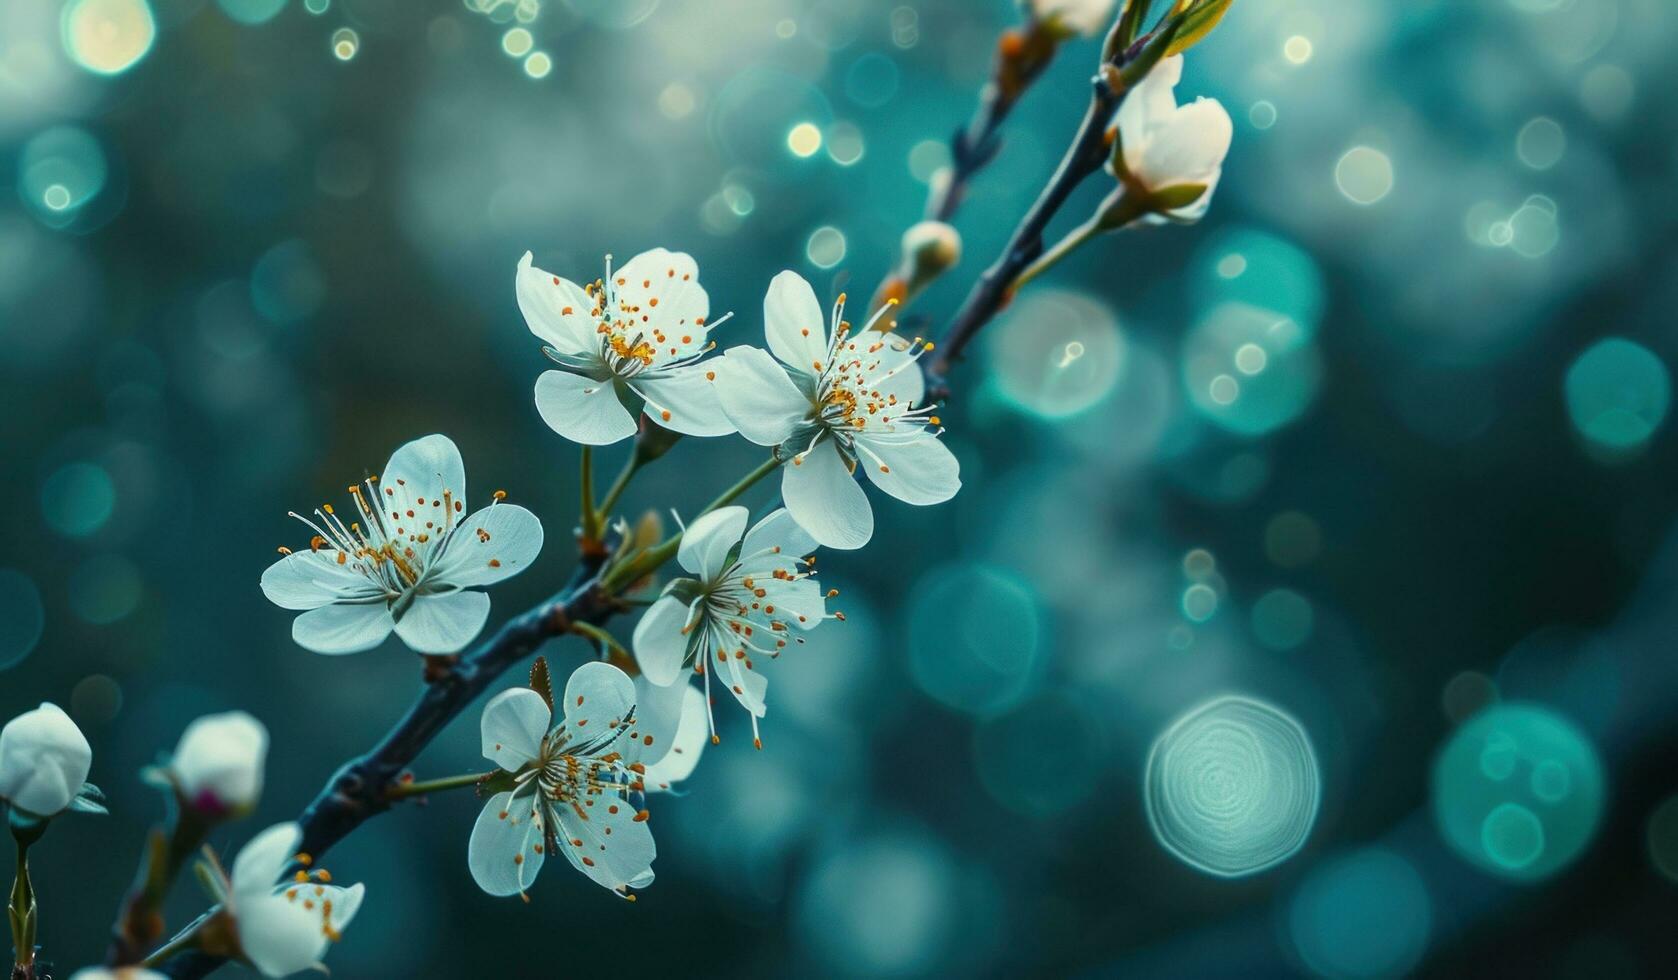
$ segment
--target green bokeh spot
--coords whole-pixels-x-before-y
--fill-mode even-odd
[[[1538,881],[1557,872],[1579,856],[1595,834],[1602,816],[1605,782],[1601,761],[1589,738],[1573,723],[1550,709],[1534,704],[1512,703],[1491,707],[1472,717],[1455,732],[1436,761],[1433,773],[1433,809],[1437,826],[1448,845],[1468,862],[1499,876],[1522,881]]]

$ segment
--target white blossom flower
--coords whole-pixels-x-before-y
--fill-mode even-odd
[[[866,495],[852,475],[859,466],[879,489],[907,503],[926,506],[950,499],[960,487],[959,464],[939,439],[938,419],[928,406],[918,406],[925,385],[916,361],[931,346],[865,328],[855,334],[842,318],[845,297],[840,296],[829,325],[808,282],[790,270],[774,278],[765,300],[765,328],[770,354],[756,348],[736,347],[727,351],[719,370],[718,393],[725,411],[744,437],[758,445],[773,446],[791,461],[782,468],[782,500],[797,522],[821,545],[841,549],[860,549],[873,535],[873,514]],[[874,319],[894,308],[887,303]]]
[[[256,719],[242,710],[200,717],[189,725],[182,736],[169,766],[175,787],[186,805],[208,815],[219,816],[248,810],[256,805],[263,785],[265,760],[269,741],[267,729]]]
[[[1115,0],[1030,0],[1029,7],[1032,17],[1038,21],[1054,25],[1069,33],[1093,36],[1106,30],[1112,24]]]
[[[597,883],[628,898],[628,890],[651,884],[656,850],[645,810],[637,803],[645,792],[643,754],[658,738],[640,728],[636,714],[635,685],[623,671],[601,661],[582,664],[569,678],[561,703],[563,719],[555,726],[552,711],[543,696],[528,688],[514,688],[497,695],[484,708],[481,725],[483,755],[512,775],[514,788],[491,796],[476,822],[469,841],[468,863],[475,882],[492,896],[523,895],[555,848],[576,868]]]
[[[669,792],[678,783],[688,778],[697,766],[710,735],[709,699],[694,686],[685,682],[669,686],[681,694],[676,726],[668,744],[668,750],[657,762],[647,762],[644,778],[648,792]]]
[[[222,913],[232,924],[243,957],[267,977],[282,977],[307,969],[325,969],[320,962],[331,942],[337,942],[362,903],[365,888],[360,883],[347,888],[331,884],[331,876],[323,870],[298,870],[290,881],[281,882],[281,877],[293,863],[310,864],[308,856],[297,853],[302,831],[294,821],[271,826],[246,843],[235,858],[229,878],[217,882]]]
[[[1200,97],[1195,102],[1178,106],[1174,91],[1182,75],[1183,55],[1164,58],[1125,97],[1115,115],[1112,127],[1117,139],[1107,168],[1133,193],[1153,202],[1147,206],[1152,220],[1196,221],[1206,213],[1221,175],[1222,165],[1231,145],[1233,129],[1229,114],[1216,99]]]
[[[85,967],[72,974],[70,980],[167,980],[166,975],[143,967],[133,966],[121,966],[116,968],[96,967]]]
[[[794,632],[811,630],[826,617],[824,593],[806,569],[816,543],[785,509],[777,509],[747,531],[748,510],[730,505],[700,516],[684,532],[676,560],[693,578],[675,578],[637,624],[631,645],[644,676],[653,684],[672,684],[685,679],[683,667],[690,664],[704,675],[708,718],[711,678],[714,673],[752,717],[754,743],[759,745],[756,720],[765,714],[766,677],[754,667],[754,656],[777,657],[790,641],[804,642]]]
[[[711,349],[708,296],[698,281],[697,263],[687,254],[658,249],[642,253],[613,273],[608,256],[605,277],[583,287],[533,266],[530,252],[521,258],[516,278],[517,301],[531,331],[546,344],[543,351],[561,368],[541,374],[535,388],[536,405],[543,420],[560,435],[584,445],[607,445],[632,436],[637,431],[636,412],[643,409],[649,418],[672,431],[695,436],[727,435],[735,430],[717,403],[711,369],[700,362]]]
[[[315,533],[308,550],[286,554],[263,573],[262,586],[267,597],[282,608],[305,611],[293,623],[293,639],[303,647],[322,654],[349,654],[376,647],[393,631],[412,649],[425,654],[448,654],[462,649],[481,631],[491,606],[487,594],[467,588],[492,585],[525,569],[538,554],[544,537],[540,521],[525,508],[501,502],[506,494],[497,490],[490,505],[467,515],[465,473],[459,450],[446,436],[431,435],[404,445],[391,456],[382,475],[349,487],[359,519],[346,522],[327,503],[312,518],[292,513]]]
[[[69,807],[81,791],[91,769],[91,748],[84,735],[66,713],[54,703],[43,702],[38,708],[17,716],[0,729],[0,797],[19,810],[41,817],[54,816]]]

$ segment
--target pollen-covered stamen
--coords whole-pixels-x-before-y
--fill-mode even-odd
[[[377,476],[369,476],[362,484],[347,487],[361,520],[346,523],[328,503],[315,510],[313,519],[293,511],[288,514],[312,530],[311,550],[317,554],[329,551],[334,561],[365,576],[391,602],[425,585],[427,578],[459,528],[465,505],[451,488],[444,486],[439,497],[415,493],[401,478],[381,487]],[[497,491],[496,502],[506,495]],[[356,597],[344,592],[345,599]]]
[[[850,446],[858,433],[873,430],[894,431],[896,427],[925,428],[929,406],[918,407],[885,390],[899,373],[913,368],[920,356],[935,345],[918,337],[908,343],[874,330],[879,320],[895,307],[891,302],[882,306],[859,332],[843,319],[845,296],[841,295],[833,308],[830,340],[825,358],[809,366],[818,374],[809,419],[817,428],[815,436],[796,462],[814,448],[822,434],[832,433],[848,466],[854,469],[856,461]],[[889,345],[892,351],[905,356],[889,358],[882,353]]]

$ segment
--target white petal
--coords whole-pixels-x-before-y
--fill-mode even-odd
[[[526,252],[519,262],[515,289],[519,307],[531,331],[539,338],[560,352],[573,355],[593,352],[599,348],[596,333],[597,317],[591,314],[598,304],[579,285],[533,266],[531,253]]]
[[[859,436],[857,442],[861,467],[876,486],[898,499],[910,504],[925,505],[940,503],[953,497],[961,486],[958,461],[941,440],[929,431],[922,430],[913,434],[895,435]]]
[[[170,763],[170,770],[174,775],[182,795],[190,805],[214,811],[254,806],[261,792],[269,737],[267,729],[256,719],[242,710],[200,717],[185,729]]]
[[[813,629],[823,621],[825,616],[825,593],[820,583],[814,579],[805,578],[794,581],[781,581],[769,578],[762,581],[761,587],[767,592],[764,598],[765,613],[774,619],[805,630]]]
[[[1148,188],[1156,190],[1179,184],[1207,182],[1220,168],[1232,141],[1232,124],[1227,112],[1216,100],[1203,98],[1177,109],[1159,128],[1147,145],[1142,157],[1139,177]]]
[[[634,655],[643,675],[655,685],[671,685],[680,677],[690,644],[690,636],[682,631],[689,621],[689,608],[674,596],[663,596],[653,603],[637,624],[632,640]]]
[[[642,745],[637,760],[649,768],[665,757],[674,743],[682,721],[685,701],[684,693],[694,690],[684,677],[676,683],[661,687],[644,674],[635,678],[636,720],[629,737]]]
[[[682,536],[677,558],[684,569],[706,581],[712,581],[726,571],[725,564],[729,553],[741,540],[746,528],[749,513],[744,506],[725,506],[697,518],[689,523]]]
[[[385,601],[333,604],[302,613],[293,622],[292,634],[294,641],[304,648],[320,654],[333,655],[356,653],[378,646],[396,626]]]
[[[91,765],[91,748],[85,737],[66,713],[54,703],[42,702],[39,707],[14,718],[0,730],[0,796],[19,809],[41,816],[51,816],[65,809],[76,796],[89,773]]]
[[[481,509],[463,519],[450,537],[443,553],[433,560],[431,576],[435,581],[458,587],[486,586],[512,576],[526,569],[538,555],[544,539],[542,524],[532,512],[518,505],[499,503]]]
[[[552,725],[552,712],[541,695],[529,688],[520,687],[505,690],[486,703],[481,719],[481,745],[483,756],[511,773],[537,757],[541,741]]]
[[[487,802],[474,825],[469,841],[467,862],[474,880],[482,890],[493,896],[502,897],[524,892],[535,879],[544,861],[543,834],[537,810],[538,795],[531,791],[515,801],[512,793],[498,793]]]
[[[828,354],[829,339],[825,314],[810,284],[801,276],[789,270],[778,274],[771,282],[764,303],[765,334],[770,351],[783,363],[805,373],[819,374]]]
[[[873,533],[873,516],[866,495],[847,468],[831,438],[825,438],[810,453],[783,465],[782,497],[787,509],[798,523],[822,546],[853,551],[867,544]]]
[[[678,725],[667,753],[654,763],[648,763],[644,779],[649,792],[664,791],[689,776],[697,765],[705,745],[709,740],[708,722],[704,694],[690,683],[680,687],[683,696]]]
[[[1139,178],[1144,154],[1158,129],[1177,109],[1174,89],[1181,77],[1184,57],[1177,55],[1162,60],[1150,72],[1125,98],[1115,115],[1115,124],[1119,129],[1126,167]]]
[[[722,680],[739,703],[753,715],[760,718],[766,714],[766,700],[767,678],[761,673],[748,667],[744,658],[730,656],[713,660],[711,665],[717,668]]]
[[[613,298],[617,306],[610,314],[638,323],[648,331],[648,341],[655,345],[654,366],[697,352],[707,343],[708,296],[699,283],[697,265],[690,255],[658,248],[637,255],[613,274]]]
[[[128,966],[109,969],[102,967],[86,967],[79,969],[71,975],[70,980],[169,980],[166,975],[142,967]]]
[[[597,661],[582,664],[571,674],[565,689],[563,708],[566,723],[576,739],[598,736],[629,717],[634,707],[634,684],[619,668]]]
[[[442,499],[447,491],[452,501],[466,502],[467,492],[463,461],[458,448],[449,438],[440,434],[434,434],[410,442],[399,448],[389,459],[377,485],[381,494],[391,509],[402,511],[419,507],[436,508],[434,502]]]
[[[778,547],[780,558],[789,559],[808,556],[816,550],[817,542],[797,522],[783,506],[768,514],[746,533],[742,547],[742,556],[754,556]],[[791,567],[789,561],[777,562],[777,567]]]
[[[347,888],[328,884],[295,885],[276,893],[251,897],[237,907],[236,914],[240,944],[245,955],[259,971],[270,977],[282,977],[307,969],[325,969],[319,964],[334,936],[341,935],[362,904],[365,890],[361,883]]]
[[[489,615],[490,599],[486,593],[473,591],[460,591],[449,593],[417,596],[394,626],[398,636],[415,652],[426,654],[448,654],[458,652],[471,642],[481,631]]]
[[[614,795],[585,797],[581,804],[582,815],[571,809],[560,810],[559,817],[561,829],[559,847],[578,870],[605,887],[614,889],[631,883],[646,874],[656,856],[656,849],[648,823],[628,802]]]
[[[586,445],[609,445],[636,434],[636,424],[633,415],[622,404],[611,382],[602,382],[564,371],[546,371],[538,378],[535,388],[535,401],[540,416],[549,427],[571,441]]]
[[[240,945],[245,957],[265,976],[274,978],[283,977],[318,966],[330,941],[326,935],[324,914],[319,907],[305,908],[305,898],[288,898],[281,894],[252,895],[240,904],[236,912]]]
[[[281,608],[293,610],[309,610],[335,602],[373,597],[383,590],[348,562],[339,565],[337,557],[340,553],[335,548],[318,551],[303,551],[284,556],[267,568],[261,577],[261,586],[266,597]]]
[[[742,436],[757,445],[774,446],[784,441],[811,412],[811,403],[776,360],[760,349],[742,346],[729,349],[716,364],[719,401],[726,415]]]
[[[236,906],[248,896],[266,895],[270,893],[282,874],[295,858],[301,838],[301,829],[297,823],[288,821],[268,827],[245,844],[238,853],[231,870],[231,884]]]
[[[645,400],[645,414],[664,428],[687,435],[705,437],[727,435],[737,430],[723,410],[714,379],[717,363],[714,359],[693,365],[661,371],[656,377],[636,380],[631,385]]]

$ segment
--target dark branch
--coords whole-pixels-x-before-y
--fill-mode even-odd
[[[1043,253],[1046,228],[1079,183],[1101,168],[1107,156],[1105,130],[1119,99],[1105,80],[1099,76],[1093,80],[1092,100],[1077,133],[1049,183],[1018,225],[998,259],[981,275],[938,343],[934,360],[926,367],[928,401],[944,401],[950,396],[946,377],[976,333],[1009,303],[1012,297],[1009,289],[1015,278]]]
[[[506,671],[536,651],[544,641],[568,632],[572,623],[602,624],[623,606],[601,589],[598,579],[604,558],[584,558],[567,587],[553,598],[505,623],[493,636],[477,645],[434,683],[429,683],[400,721],[372,749],[342,766],[298,817],[302,832],[300,850],[316,858],[365,822],[394,806],[385,793],[433,739]],[[204,977],[226,961],[220,957],[193,952],[174,957],[159,970],[178,980]]]

